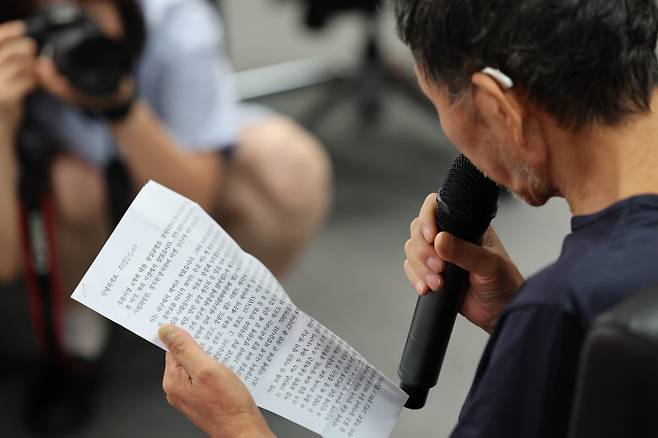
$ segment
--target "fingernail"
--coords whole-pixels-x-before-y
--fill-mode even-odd
[[[440,232],[437,236],[435,242],[433,242],[435,247],[437,250],[444,247],[447,241],[449,235],[448,234],[444,232]]]
[[[431,275],[427,275],[426,280],[427,285],[429,286],[431,290],[436,291],[439,289],[440,284],[440,280],[438,276],[437,275],[429,274]]]
[[[432,243],[434,238],[432,235],[432,230],[430,226],[427,225],[423,227],[423,235],[425,239],[428,243]]]
[[[421,282],[418,282],[416,285],[416,289],[417,293],[421,295],[425,293],[424,292],[425,284]]]
[[[438,272],[440,268],[440,261],[438,258],[434,257],[430,257],[427,262],[427,267],[428,265],[429,269],[435,273],[439,273]]]
[[[174,333],[174,328],[170,325],[165,325],[161,327],[160,326],[158,333],[161,340],[166,343],[171,340],[172,337]]]

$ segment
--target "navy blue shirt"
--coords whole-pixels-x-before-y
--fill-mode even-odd
[[[461,412],[459,422],[452,434],[452,438],[507,438],[564,437],[567,432],[581,347],[589,326],[596,317],[645,288],[658,284],[658,196],[644,195],[624,200],[596,214],[572,218],[572,233],[566,238],[560,257],[554,264],[527,280],[518,295],[503,313],[488,343],[478,368],[472,388]]]

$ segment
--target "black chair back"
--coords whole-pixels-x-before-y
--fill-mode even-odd
[[[638,295],[620,305],[597,320],[588,335],[581,358],[580,372],[569,437],[574,438],[632,438],[658,438],[658,287]]]

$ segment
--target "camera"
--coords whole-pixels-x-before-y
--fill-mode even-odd
[[[58,71],[79,91],[91,97],[103,98],[113,96],[118,92],[121,82],[132,70],[134,60],[130,50],[123,41],[111,39],[104,35],[97,23],[78,7],[71,5],[58,5],[43,9],[37,14],[26,20],[26,35],[36,41],[40,51],[49,55],[53,60]]]

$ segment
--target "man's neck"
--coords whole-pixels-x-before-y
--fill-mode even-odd
[[[614,127],[596,127],[577,134],[565,134],[559,139],[561,146],[552,156],[555,179],[561,192],[567,200],[574,215],[583,215],[598,212],[623,199],[642,194],[658,194],[658,89],[654,94],[652,102],[652,112],[631,117],[627,123]]]

